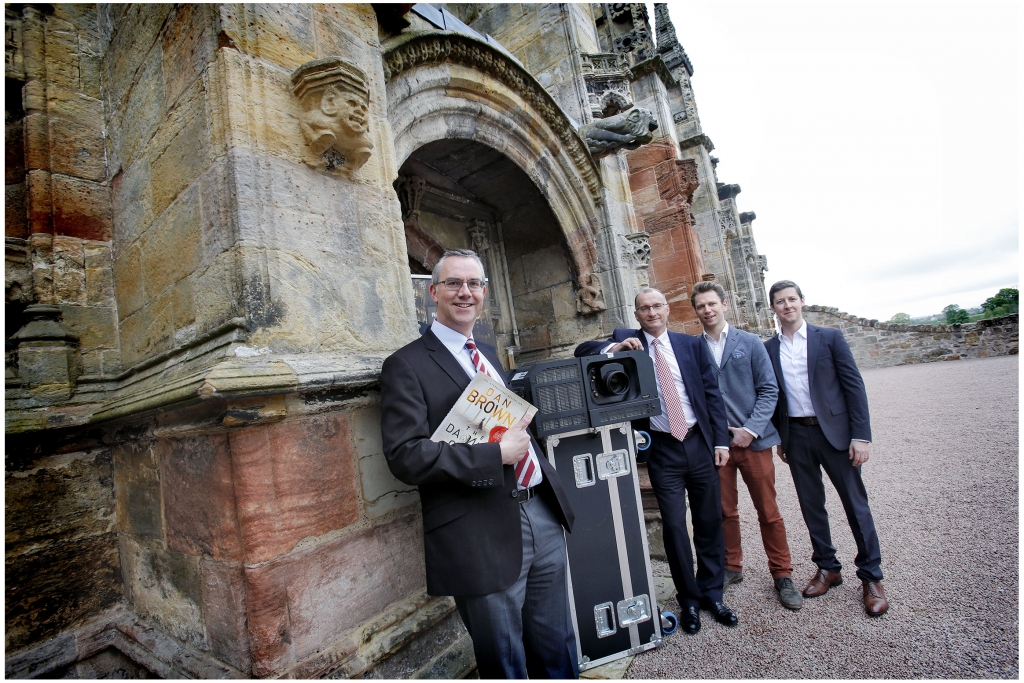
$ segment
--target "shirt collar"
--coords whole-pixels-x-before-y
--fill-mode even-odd
[[[807,336],[807,325],[806,320],[803,320],[799,329],[794,333],[794,337],[799,336],[806,340]],[[784,334],[781,330],[778,336],[779,336],[780,342],[786,338]]]
[[[661,345],[667,348],[671,346],[668,334],[667,328],[662,334],[656,337]],[[651,347],[652,342],[655,337],[646,331],[642,331],[646,336],[648,343],[648,347]]]
[[[454,354],[458,354],[465,348],[466,342],[469,338],[458,332],[446,326],[435,319],[432,323],[430,329],[439,340]]]
[[[721,333],[718,341],[717,341],[705,331],[702,333],[705,339],[710,342],[714,344],[719,344],[725,342],[727,338],[730,327],[726,322]]]

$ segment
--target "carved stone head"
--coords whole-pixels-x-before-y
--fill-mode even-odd
[[[305,63],[294,71],[291,78],[294,93],[301,105],[300,126],[310,150],[306,163],[316,168],[357,170],[371,157],[373,146],[367,136],[369,120],[368,113],[369,95],[365,75],[361,70],[337,57],[327,57]]]

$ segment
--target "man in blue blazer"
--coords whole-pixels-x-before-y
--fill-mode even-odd
[[[825,594],[831,586],[842,584],[841,566],[832,543],[821,470],[825,471],[840,497],[857,546],[856,573],[862,582],[864,606],[868,616],[881,616],[889,607],[882,583],[880,547],[861,474],[861,465],[869,459],[871,434],[867,398],[863,381],[847,343],[840,330],[807,324],[802,317],[804,298],[800,289],[793,281],[784,280],[774,284],[768,293],[771,305],[780,322],[781,333],[765,343],[781,390],[773,421],[781,436],[780,457],[789,464],[813,550],[812,559],[819,569],[802,593],[808,599]]]
[[[718,386],[717,371],[704,344],[692,336],[668,331],[669,306],[664,295],[656,289],[645,288],[635,297],[636,315],[641,330],[616,329],[610,340],[581,343],[575,350],[576,357],[641,349],[649,353],[654,361],[662,408],[662,415],[633,423],[636,428],[650,431],[652,442],[647,463],[652,485],[662,514],[666,551],[682,614],[680,624],[687,633],[696,634],[700,628],[699,608],[709,610],[718,622],[729,627],[738,624],[736,614],[723,603],[724,553],[720,486],[716,467],[726,463],[729,457],[726,411]],[[696,575],[686,525],[687,495],[689,497],[697,562]]]
[[[719,374],[719,386],[726,408],[731,436],[729,461],[719,471],[722,500],[725,547],[725,586],[743,581],[743,558],[739,516],[737,472],[741,474],[757,513],[763,547],[767,556],[769,569],[782,606],[792,610],[801,610],[803,600],[791,578],[793,569],[785,524],[777,504],[772,447],[782,442],[771,421],[778,397],[778,387],[771,362],[760,338],[753,334],[731,327],[725,320],[728,303],[723,287],[712,280],[695,283],[691,293],[691,302],[705,331],[701,336],[708,347]]]

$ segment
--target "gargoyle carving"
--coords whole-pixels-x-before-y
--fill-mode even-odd
[[[658,128],[658,121],[651,112],[643,108],[635,107],[626,113],[598,120],[580,127],[579,132],[592,155],[596,157],[609,153],[619,148],[634,149],[653,140],[652,132]]]
[[[604,300],[599,275],[592,273],[583,275],[580,279],[580,285],[577,295],[577,312],[584,315],[595,313],[606,310],[607,306]]]
[[[292,73],[293,92],[301,104],[300,127],[311,151],[305,162],[315,168],[355,170],[367,162],[374,146],[367,137],[369,96],[365,74],[361,70],[336,56],[306,62]]]

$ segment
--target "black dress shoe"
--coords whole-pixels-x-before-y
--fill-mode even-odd
[[[680,620],[680,624],[683,630],[687,633],[693,635],[699,632],[701,626],[699,612],[696,607],[691,606],[685,609]]]
[[[716,621],[724,626],[733,627],[738,625],[738,620],[736,614],[722,602],[707,602],[702,605],[703,608],[712,613]]]

